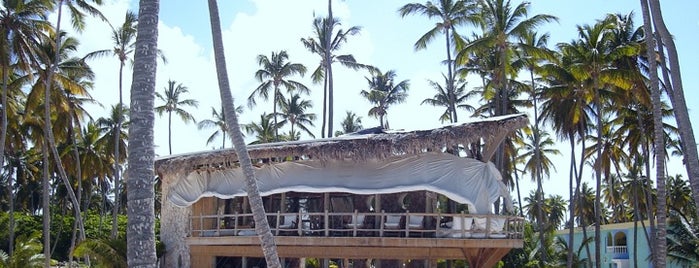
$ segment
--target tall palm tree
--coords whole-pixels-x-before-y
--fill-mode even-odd
[[[225,57],[218,8],[216,0],[208,0],[211,28],[215,58],[216,67],[221,97],[221,101],[232,142],[245,177],[246,189],[254,219],[256,232],[260,239],[263,254],[264,254],[268,267],[275,268],[281,268],[278,255],[275,241],[270,229],[264,209],[263,203],[255,177],[252,163],[245,144],[238,120],[228,80],[228,74],[225,62]]]
[[[444,82],[444,86],[432,80],[427,80],[430,86],[438,92],[431,98],[424,99],[420,104],[428,104],[437,107],[444,107],[446,108],[444,112],[438,119],[442,122],[457,123],[456,111],[454,109],[460,108],[471,112],[475,110],[474,107],[466,103],[470,96],[466,91],[466,81],[463,79],[456,80],[448,77],[443,74]]]
[[[182,99],[184,94],[188,93],[187,87],[182,84],[172,80],[168,80],[168,86],[163,90],[163,94],[156,92],[155,95],[165,103],[154,108],[160,117],[164,113],[168,113],[168,142],[169,154],[172,154],[172,114],[175,113],[185,123],[190,123],[188,122],[196,123],[196,121],[192,114],[191,114],[182,108],[188,106],[196,108],[198,107],[198,101],[193,99]]]
[[[127,215],[127,259],[130,267],[156,267],[157,259],[155,248],[155,221],[154,202],[155,198],[154,185],[154,108],[155,88],[157,61],[157,52],[159,0],[141,0],[139,4],[139,21],[135,46],[133,74],[131,92],[129,136],[140,138],[128,143],[127,153],[128,157],[129,175],[127,182]]]
[[[509,0],[483,0],[479,2],[481,14],[479,14],[479,23],[483,30],[484,35],[464,45],[457,55],[457,62],[466,63],[468,54],[476,51],[483,50],[488,47],[493,48],[497,66],[493,72],[492,77],[496,89],[500,91],[497,95],[503,99],[498,100],[495,111],[495,115],[502,115],[506,113],[507,101],[504,97],[510,95],[505,91],[509,90],[507,84],[508,73],[512,71],[510,50],[515,47],[518,40],[534,30],[539,26],[545,23],[559,20],[555,16],[544,14],[539,14],[529,17],[528,16],[530,2],[522,2],[513,8]]]
[[[55,30],[53,46],[53,62],[46,64],[47,73],[43,80],[44,84],[44,132],[48,149],[46,152],[52,154],[58,170],[58,174],[68,190],[69,197],[73,203],[75,212],[75,216],[81,235],[81,240],[85,238],[84,231],[84,227],[82,222],[79,203],[70,185],[69,180],[59,154],[52,128],[50,108],[51,106],[50,91],[53,89],[52,84],[54,79],[53,76],[59,64],[62,44],[61,44],[63,36],[61,28],[61,22],[63,6],[65,4],[69,7],[71,18],[72,27],[79,32],[84,29],[84,22],[85,14],[82,12],[87,12],[89,15],[96,16],[106,22],[106,19],[99,10],[84,0],[57,0],[56,4],[57,10],[57,18],[55,26]],[[50,257],[47,250],[45,249],[46,260],[44,265],[48,266]],[[101,5],[101,0],[91,0],[96,4]],[[44,241],[49,241],[46,237]]]
[[[579,202],[575,200],[579,193],[583,174],[584,150],[580,150],[580,161],[576,161],[576,143],[581,143],[583,149],[587,146],[585,138],[589,132],[591,121],[590,115],[594,113],[588,103],[589,98],[581,88],[583,83],[570,71],[570,67],[573,63],[572,51],[560,50],[560,44],[559,49],[553,62],[544,65],[541,70],[542,76],[548,86],[544,87],[541,92],[544,101],[541,106],[541,118],[551,126],[560,140],[568,140],[571,153],[569,171],[569,195],[571,199],[569,211],[575,211]],[[575,239],[573,229],[569,227],[568,242],[572,245]],[[574,252],[572,247],[568,247],[568,258],[572,261]],[[570,213],[569,222],[574,225],[575,219],[574,214]]]
[[[30,1],[18,0],[4,0],[2,4],[4,8],[0,10],[0,69],[2,69],[2,90],[1,103],[2,107],[8,107],[8,87],[10,74],[16,69],[29,73],[34,60],[34,51],[33,47],[38,35],[42,34],[42,30],[46,30],[50,28],[50,24],[46,21],[48,12],[52,7],[49,3],[39,0]],[[8,113],[9,109],[3,109],[0,130],[0,163],[4,163],[6,138],[8,127]],[[10,254],[12,254],[14,239],[14,229],[13,206],[11,206],[10,217],[10,227],[9,248]],[[8,190],[12,190],[11,180],[8,180]]]
[[[338,136],[344,134],[356,132],[362,129],[362,126],[361,117],[356,115],[355,113],[350,111],[346,111],[346,115],[342,122],[341,123],[342,131],[336,131],[335,136]]]
[[[390,70],[383,74],[379,69],[372,71],[372,77],[367,77],[366,79],[370,90],[363,90],[359,93],[375,106],[369,110],[368,115],[379,118],[381,128],[388,128],[388,119],[384,120],[390,105],[402,103],[407,99],[409,87],[409,80],[405,80],[395,83],[395,78],[396,74],[394,70]]]
[[[327,18],[319,18],[314,18],[313,25],[314,36],[300,39],[304,46],[312,53],[319,55],[321,58],[319,65],[312,74],[312,79],[314,83],[324,82],[323,113],[323,121],[321,131],[321,137],[326,137],[326,121],[327,123],[327,136],[331,138],[333,127],[333,101],[334,87],[332,69],[332,64],[336,62],[353,70],[364,69],[372,70],[374,67],[358,63],[355,59],[353,55],[349,54],[338,55],[336,54],[347,41],[349,37],[360,33],[360,27],[354,26],[346,30],[338,29],[336,33],[334,29],[340,25],[340,21],[331,17]],[[331,11],[330,4],[329,11]]]
[[[696,208],[699,209],[699,164],[699,154],[697,149],[697,145],[687,107],[685,97],[680,69],[678,52],[671,34],[664,21],[659,0],[642,1],[642,8],[649,7],[650,13],[649,17],[652,19],[653,25],[658,33],[657,38],[660,38],[657,43],[660,52],[667,51],[670,70],[671,84],[665,86],[671,89],[671,94],[669,94],[675,113],[677,124],[680,128],[680,138],[684,149],[685,165],[693,194]],[[644,26],[647,32],[652,32],[650,26],[650,20],[646,21],[644,13]],[[648,41],[650,37],[646,37],[646,42],[651,43]],[[656,46],[647,45],[651,48]],[[653,86],[658,85],[652,83]]]
[[[43,119],[40,124],[44,135],[41,142],[45,143],[47,155],[45,161],[49,165],[49,159],[53,155],[54,166],[62,183],[67,191],[68,199],[72,203],[72,207],[80,234],[80,239],[84,239],[84,227],[82,222],[79,203],[69,179],[56,145],[56,135],[62,140],[68,140],[70,134],[68,130],[74,127],[72,120],[76,114],[72,112],[80,113],[76,110],[72,111],[75,106],[72,101],[79,99],[74,96],[84,96],[89,98],[87,91],[91,83],[85,83],[84,79],[90,80],[94,78],[94,74],[84,61],[71,55],[77,50],[79,43],[77,39],[70,37],[65,37],[65,41],[56,49],[54,35],[66,36],[66,32],[56,32],[43,37],[37,45],[37,64],[33,73],[27,74],[24,79],[29,79],[36,76],[26,102],[25,107],[31,114]],[[49,215],[48,192],[43,194],[46,199],[44,211]],[[45,172],[43,180],[44,187],[48,187],[49,172]],[[44,237],[44,243],[50,243],[49,238]],[[55,129],[51,127],[55,122],[59,127]],[[47,105],[52,99],[54,106]],[[50,257],[50,252],[46,251],[43,253]],[[65,115],[53,118],[51,115]],[[48,228],[49,218],[45,219]],[[46,86],[52,86],[51,91]]]
[[[279,86],[284,86],[288,92],[297,91],[308,94],[309,90],[306,86],[299,82],[287,79],[291,76],[297,75],[304,76],[306,72],[306,67],[299,63],[292,63],[288,62],[288,53],[283,50],[277,53],[272,52],[271,57],[263,55],[257,55],[258,64],[262,67],[254,75],[261,84],[254,90],[248,98],[248,104],[251,108],[256,104],[255,100],[255,96],[262,97],[267,101],[269,98],[269,91],[273,88],[273,113],[275,129],[275,140],[278,140],[277,117],[277,106],[281,105],[281,101],[284,97],[279,90]]]
[[[125,15],[124,22],[116,29],[110,24],[112,31],[112,39],[114,47],[110,50],[97,51],[87,55],[88,58],[94,56],[102,56],[106,54],[111,54],[117,57],[120,63],[119,70],[119,83],[118,90],[119,98],[118,107],[123,107],[123,75],[124,67],[134,51],[137,29],[137,15],[128,10]],[[117,218],[120,199],[121,176],[119,164],[119,161],[114,161],[114,165],[113,169],[114,175],[115,208],[113,212],[112,225],[112,230],[111,234],[112,238],[116,238],[117,232]],[[119,159],[121,153],[119,143],[118,136],[113,136],[114,158]],[[122,121],[117,121],[114,129],[120,129]],[[117,120],[121,119],[121,117],[116,117]]]
[[[434,27],[417,40],[414,46],[416,50],[425,49],[428,43],[432,41],[440,32],[444,32],[446,46],[448,70],[445,83],[446,86],[445,91],[447,99],[452,100],[459,99],[455,95],[457,87],[453,70],[454,66],[452,59],[452,51],[453,47],[452,42],[463,42],[461,36],[456,32],[456,28],[464,24],[476,22],[475,11],[477,10],[476,1],[472,0],[439,0],[436,4],[429,1],[424,4],[416,3],[410,3],[405,5],[399,9],[401,17],[417,13],[427,16],[429,18],[436,18],[439,20]],[[454,123],[458,121],[456,110],[457,103],[451,102],[447,102],[448,106],[447,109],[451,122]]]
[[[296,133],[295,126],[313,138],[316,136],[308,129],[308,126],[314,126],[313,122],[316,117],[315,113],[307,113],[306,111],[311,109],[313,106],[311,100],[302,100],[298,94],[293,94],[289,100],[282,98],[281,101],[281,113],[278,115],[283,118],[279,123],[279,127],[289,123],[291,128],[290,133]]]
[[[198,130],[205,128],[218,128],[208,137],[206,144],[207,146],[220,136],[221,136],[222,140],[222,144],[221,149],[225,148],[228,130],[226,123],[225,116],[223,112],[223,107],[221,107],[221,110],[217,110],[212,106],[212,119],[205,119],[197,123]],[[242,114],[243,110],[243,106],[237,106],[235,112],[238,114]]]
[[[110,24],[112,31],[112,35],[113,47],[110,49],[100,50],[87,54],[86,58],[98,57],[111,55],[116,56],[120,63],[118,76],[119,82],[118,90],[119,96],[118,106],[123,106],[123,73],[127,61],[133,62],[132,56],[134,52],[138,20],[137,15],[132,12],[127,10],[124,21],[119,27],[115,28]],[[114,171],[115,188],[114,191],[118,193],[121,186],[121,175],[119,166],[119,162],[115,162]],[[120,140],[113,140],[114,146],[111,146],[117,151],[114,151],[115,158],[119,159],[121,158],[118,144]],[[117,227],[116,222],[117,213],[115,212],[113,216],[112,238],[116,238]],[[160,49],[158,54],[164,64],[168,62]],[[115,198],[115,204],[121,204],[118,194]],[[121,122],[116,123],[121,125]]]
[[[9,77],[15,68],[25,72],[29,72],[32,65],[35,65],[35,52],[36,41],[39,35],[43,34],[41,30],[46,30],[50,28],[50,23],[46,22],[48,12],[53,8],[49,3],[39,0],[30,1],[18,0],[3,0],[3,7],[0,11],[0,67],[2,70],[2,107],[6,107],[8,103],[8,89]],[[0,139],[0,163],[3,163],[5,146],[4,146],[7,133],[7,113],[3,112],[2,125],[2,133]]]
[[[582,89],[587,92],[588,96],[592,96],[590,104],[595,107],[594,114],[596,119],[597,137],[601,137],[603,130],[603,120],[604,116],[602,107],[609,101],[608,97],[616,90],[630,88],[631,82],[627,79],[628,75],[612,65],[615,59],[635,53],[638,48],[627,46],[615,47],[611,46],[611,30],[614,25],[608,20],[602,20],[593,25],[578,26],[579,39],[569,44],[564,44],[560,47],[573,55],[573,64],[569,67],[572,74],[584,83]],[[601,213],[601,205],[599,201],[601,197],[601,187],[602,177],[601,162],[597,161],[595,166],[596,182],[596,212]],[[595,259],[600,261],[601,253],[600,224],[598,220],[595,224]],[[602,143],[596,143],[596,159],[602,160]],[[596,267],[600,267],[601,263],[596,261]]]

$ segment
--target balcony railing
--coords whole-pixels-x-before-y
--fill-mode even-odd
[[[608,253],[621,254],[628,253],[627,248],[627,246],[623,245],[625,246],[607,246],[607,251]]]
[[[331,237],[413,237],[436,238],[469,239],[522,239],[524,219],[517,216],[468,214],[420,213],[405,212],[401,213],[375,212],[327,212],[268,213],[267,217],[272,233],[277,236],[308,236]],[[220,214],[218,215],[196,215],[190,217],[190,237],[255,236],[253,214]]]

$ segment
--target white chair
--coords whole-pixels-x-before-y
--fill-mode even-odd
[[[400,224],[401,216],[399,215],[388,215],[386,216],[386,220],[384,223],[384,228],[387,229],[400,229]]]
[[[418,216],[410,215],[409,217],[408,215],[408,220],[406,224],[407,224],[408,229],[423,229],[423,216]]]
[[[291,229],[295,228],[295,217],[291,216],[282,216],[283,222],[283,223],[278,226],[278,229]]]
[[[365,215],[359,214],[354,214],[353,213],[351,222],[347,223],[345,223],[345,228],[351,229],[355,229],[355,228],[359,229],[364,228],[364,221]]]
[[[492,218],[491,221],[490,232],[489,237],[492,238],[502,239],[507,237],[507,235],[505,231],[506,218],[499,217],[497,218]]]
[[[505,223],[507,218],[501,217],[490,217],[490,227],[488,231],[488,238],[506,238],[507,235],[504,231]],[[474,229],[473,238],[486,238],[487,221],[487,217],[476,217],[474,220]]]
[[[458,216],[454,217],[450,232],[449,237],[456,238],[467,238],[471,237],[471,232],[473,220],[471,217],[463,217]]]

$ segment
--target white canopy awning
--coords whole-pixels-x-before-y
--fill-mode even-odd
[[[504,197],[507,205],[511,207],[511,199],[508,190],[502,182],[501,176],[493,164],[442,153],[425,153],[417,155],[397,156],[380,160],[352,161],[333,160],[327,161],[310,160],[292,161],[266,165],[255,170],[260,192],[263,196],[291,191],[316,193],[331,192],[344,192],[356,194],[379,194],[427,190],[442,194],[457,202],[470,205],[471,213],[488,213],[499,196]],[[194,171],[174,183],[168,194],[168,199],[177,206],[189,206],[202,197],[215,196],[221,198],[229,198],[246,195],[244,177],[241,168],[223,170],[207,171]]]

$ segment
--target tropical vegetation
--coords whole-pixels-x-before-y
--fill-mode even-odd
[[[555,14],[530,14],[534,3],[505,0],[444,0],[405,4],[397,8],[397,16],[421,15],[436,22],[425,22],[425,31],[412,46],[420,51],[443,37],[446,57],[432,59],[447,65],[446,72],[428,82],[428,88],[416,88],[409,79],[398,80],[399,69],[384,72],[340,49],[362,31],[358,25],[342,29],[341,20],[333,16],[329,0],[327,17],[315,16],[309,21],[308,36],[298,42],[318,59],[307,87],[302,80],[308,67],[291,60],[285,46],[257,57],[258,71],[244,75],[257,79],[258,84],[245,92],[249,110],[263,101],[272,105],[261,105],[252,122],[239,122],[244,106],[234,106],[226,68],[216,0],[209,0],[216,68],[221,97],[220,106],[211,107],[211,118],[198,121],[199,130],[213,129],[201,143],[207,145],[220,141],[220,148],[225,148],[227,138],[240,157],[242,168],[253,169],[246,156],[246,145],[342,135],[359,131],[369,123],[359,115],[375,118],[381,128],[390,128],[388,117],[402,116],[388,109],[405,103],[409,93],[424,90],[431,92],[420,104],[439,107],[440,112],[430,117],[442,123],[460,123],[465,117],[484,118],[520,113],[531,114],[531,125],[507,138],[491,159],[501,171],[505,183],[517,192],[518,212],[496,203],[501,213],[518,213],[528,218],[524,249],[516,250],[503,260],[504,267],[601,266],[601,224],[648,221],[653,230],[643,242],[653,245],[650,259],[658,268],[670,261],[690,266],[699,265],[697,250],[699,194],[699,162],[684,95],[674,41],[663,21],[658,0],[641,0],[642,23],[635,23],[637,14],[605,14],[575,28],[576,39],[549,45],[550,34],[540,32],[543,26],[557,21]],[[2,123],[0,135],[0,267],[49,266],[52,259],[63,261],[110,253],[109,247],[119,249],[117,262],[104,266],[156,266],[156,190],[153,170],[155,113],[168,116],[168,150],[172,155],[173,114],[186,123],[196,121],[189,109],[197,109],[199,96],[182,83],[170,80],[161,92],[156,92],[156,67],[163,56],[157,46],[157,1],[142,1],[139,15],[128,11],[117,28],[105,23],[113,38],[113,48],[79,55],[80,40],[61,29],[60,16],[65,10],[77,32],[84,28],[87,15],[102,19],[98,0],[3,0],[0,15],[0,70],[2,74]],[[358,71],[366,78],[355,82],[356,93],[372,105],[369,110],[346,111],[335,132],[333,63]],[[246,179],[257,229],[263,240],[268,264],[274,266],[276,250],[252,176]],[[568,196],[547,194],[544,187],[552,172],[564,167],[553,159],[565,150],[569,152]],[[118,101],[94,99],[90,93],[98,89],[93,85],[97,76],[117,76]],[[119,74],[96,73],[93,67],[105,60],[101,56],[115,56],[119,62]],[[665,168],[668,155],[684,157],[687,179]],[[133,76],[129,100],[124,100],[124,67],[133,60]],[[96,102],[111,108],[107,116],[90,115],[84,106]],[[526,196],[521,196],[518,183],[527,178],[538,187]],[[316,112],[311,93],[319,94],[323,95],[321,112]],[[575,241],[572,227],[584,227],[583,241]],[[568,228],[567,239],[554,238],[555,231]],[[482,157],[457,147],[444,150]],[[55,23],[48,19],[53,13],[59,17]],[[470,76],[481,83],[468,83]],[[587,233],[587,226],[594,226],[594,232]],[[633,256],[640,261],[649,256]]]

